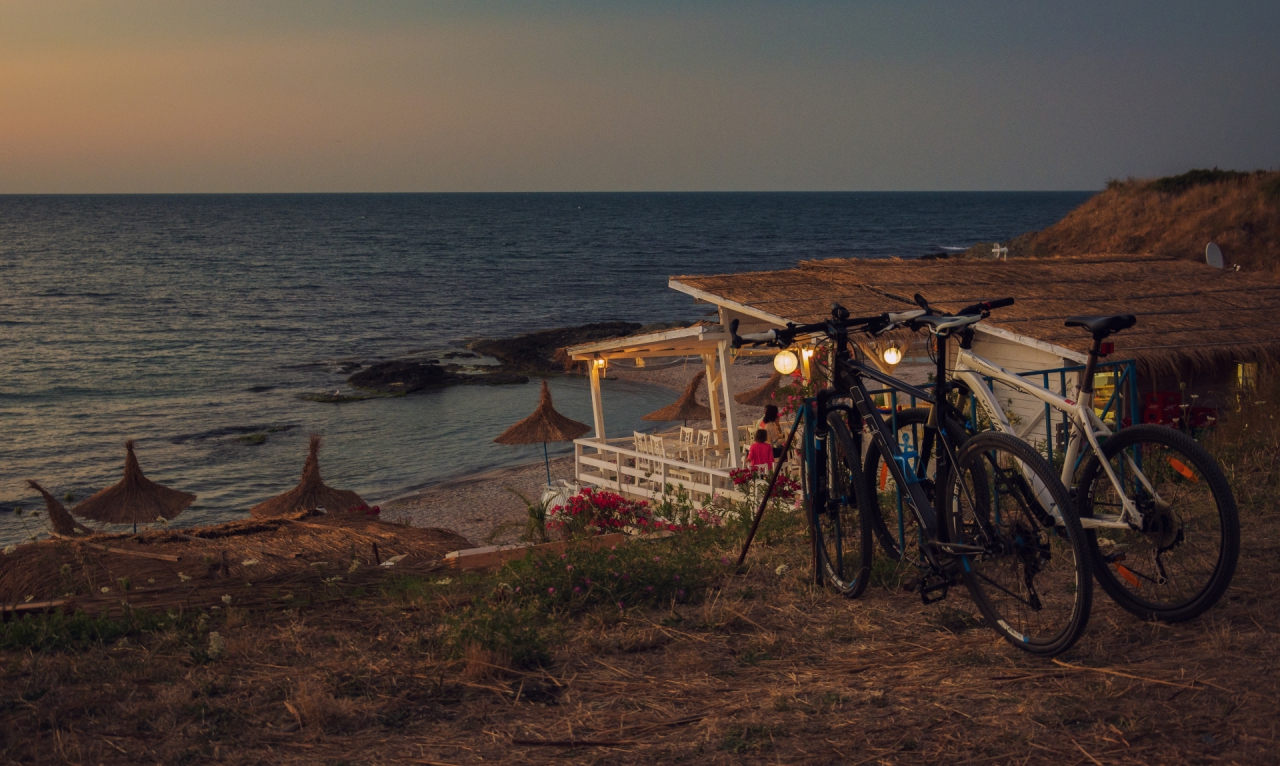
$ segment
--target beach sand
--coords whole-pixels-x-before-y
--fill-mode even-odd
[[[539,462],[506,467],[450,480],[381,504],[383,518],[394,521],[404,519],[416,527],[433,527],[451,530],[481,546],[489,537],[494,542],[514,542],[523,533],[527,516],[526,506],[513,489],[536,503],[540,498],[546,475],[543,463]],[[659,385],[681,392],[693,376],[703,368],[701,364],[691,361],[687,364],[658,369],[623,370],[617,365],[608,370],[609,377]],[[772,366],[766,363],[740,363],[729,366],[730,386],[736,392],[750,390],[763,384],[773,372]],[[895,372],[903,381],[923,383],[930,369],[929,365],[903,363]],[[567,456],[551,460],[552,480],[573,479],[573,458]],[[763,407],[748,407],[735,403],[735,419],[739,425],[754,422],[763,414]],[[705,427],[709,424],[690,421],[691,426]],[[705,403],[704,389],[698,398]]]

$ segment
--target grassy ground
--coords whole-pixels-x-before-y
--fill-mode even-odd
[[[931,607],[897,586],[875,585],[858,601],[844,601],[809,584],[809,548],[797,516],[771,516],[743,574],[732,574],[724,559],[735,555],[741,530],[681,535],[596,553],[576,551],[482,576],[392,574],[360,587],[318,579],[302,607],[280,610],[217,609],[128,620],[63,620],[8,623],[0,633],[0,756],[9,762],[104,763],[465,763],[492,761],[735,763],[744,761],[842,763],[1275,763],[1278,701],[1277,597],[1280,593],[1280,536],[1268,492],[1241,492],[1244,541],[1238,575],[1220,605],[1190,624],[1171,626],[1136,621],[1097,593],[1089,633],[1057,662],[1028,658],[982,627],[962,589]],[[1275,474],[1236,460],[1237,483]]]

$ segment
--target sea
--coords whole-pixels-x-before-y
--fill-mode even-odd
[[[1055,223],[1092,192],[1046,193],[623,193],[0,196],[0,544],[44,535],[43,502],[25,483],[35,479],[69,505],[120,479],[126,438],[135,439],[142,469],[152,480],[199,496],[174,525],[194,525],[245,517],[250,506],[288,489],[298,480],[311,432],[324,435],[320,464],[325,481],[379,503],[462,475],[543,459],[541,446],[507,447],[492,439],[537,406],[539,385],[464,386],[401,397],[341,403],[306,401],[304,394],[351,392],[342,366],[405,357],[440,357],[474,340],[597,321],[682,321],[703,318],[708,308],[666,286],[671,275],[785,268],[811,258],[916,256],[962,250],[980,241],[1002,240]],[[641,415],[672,402],[675,393],[656,386],[610,379],[603,382],[607,429],[616,434],[638,429]],[[549,381],[557,410],[590,424],[592,408],[585,379],[560,376]],[[569,451],[568,445],[551,445],[552,456]]]

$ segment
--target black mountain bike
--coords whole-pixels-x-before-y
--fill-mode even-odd
[[[729,325],[734,345],[768,345],[784,348],[805,337],[832,346],[830,384],[807,405],[812,434],[806,436],[805,460],[811,529],[821,577],[840,593],[853,598],[865,591],[871,568],[875,521],[868,510],[876,507],[862,458],[865,434],[871,451],[878,452],[914,517],[918,538],[913,544],[922,572],[918,593],[926,604],[946,598],[949,587],[962,580],[989,625],[1018,648],[1039,655],[1057,655],[1072,646],[1086,628],[1091,605],[1092,585],[1088,548],[1080,522],[1064,488],[1042,456],[1029,445],[1009,435],[991,432],[973,435],[961,447],[944,423],[964,421],[947,399],[946,342],[957,331],[985,318],[991,310],[1012,304],[1012,298],[972,305],[955,315],[926,314],[923,310],[856,318],[836,303],[827,321],[738,336],[736,320]],[[900,326],[929,330],[938,340],[937,385],[930,393],[884,374],[856,359],[849,341],[850,330],[876,334]],[[869,379],[932,404],[919,452],[930,460],[904,455],[885,415],[881,413],[865,385]],[[1040,498],[1050,497],[1055,508],[1045,509]]]

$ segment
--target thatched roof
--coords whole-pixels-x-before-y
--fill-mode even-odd
[[[107,523],[127,524],[150,523],[162,518],[167,520],[177,516],[196,499],[195,495],[168,488],[147,479],[141,471],[134,450],[134,441],[129,439],[126,443],[126,458],[123,478],[119,483],[98,492],[75,506],[71,511],[74,515]]]
[[[520,445],[553,442],[571,441],[586,434],[591,427],[562,415],[554,409],[548,384],[545,378],[542,382],[539,405],[531,415],[514,424],[494,440],[497,444]]]
[[[696,401],[696,391],[706,377],[705,370],[700,370],[690,381],[681,397],[673,404],[643,416],[642,420],[651,421],[667,421],[710,420],[712,416],[709,407]]]
[[[42,495],[46,504],[47,515],[55,533],[64,536],[72,536],[78,534],[88,534],[92,531],[74,519],[57,498],[53,496],[34,480],[28,480],[28,485]]]
[[[318,465],[318,452],[322,441],[319,435],[311,434],[308,457],[305,462],[300,483],[294,488],[274,498],[254,506],[249,510],[252,516],[258,518],[277,517],[299,510],[308,510],[323,508],[330,512],[346,511],[351,508],[363,506],[365,502],[354,492],[330,488],[322,481]]]
[[[812,322],[829,315],[830,304],[837,300],[857,316],[913,308],[912,295],[917,291],[942,310],[954,310],[983,300],[1012,296],[1018,303],[997,311],[977,328],[1015,334],[1077,354],[1086,353],[1090,340],[1082,330],[1062,326],[1066,316],[1135,313],[1139,324],[1113,337],[1117,349],[1112,359],[1133,358],[1147,370],[1213,365],[1233,361],[1280,361],[1280,284],[1257,274],[1216,269],[1205,264],[1157,256],[1104,254],[1004,261],[964,260],[837,259],[802,262],[797,268],[774,272],[672,277],[671,287],[765,320]]]
[[[766,382],[757,388],[735,394],[734,398],[736,402],[751,406],[764,406],[775,403],[772,396],[782,382],[783,375],[775,370]]]

